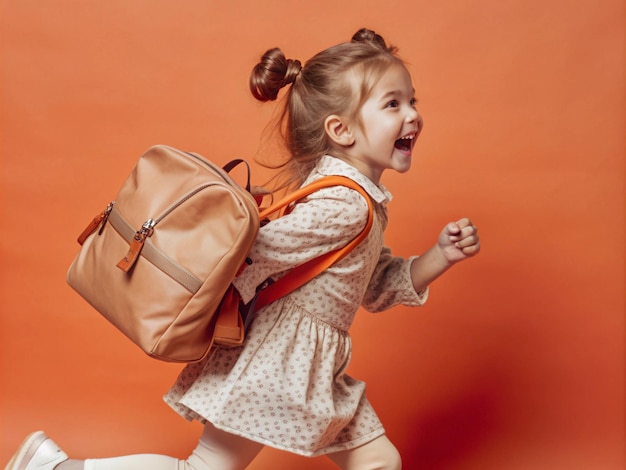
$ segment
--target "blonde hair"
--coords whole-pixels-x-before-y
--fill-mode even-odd
[[[301,184],[320,158],[331,150],[331,143],[325,131],[324,122],[328,116],[335,114],[357,119],[358,112],[378,80],[392,64],[405,64],[396,56],[397,48],[387,45],[382,37],[373,31],[363,28],[355,33],[351,41],[333,46],[317,54],[302,66],[300,61],[286,58],[280,48],[268,49],[252,71],[250,78],[250,90],[256,99],[263,102],[276,100],[280,89],[290,84],[277,124],[290,158],[274,167],[264,162],[265,167],[282,168],[285,177],[281,187]]]

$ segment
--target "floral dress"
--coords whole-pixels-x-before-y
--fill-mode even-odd
[[[383,242],[383,232],[387,224],[386,204],[392,197],[383,186],[376,185],[350,165],[334,157],[324,156],[304,184],[327,175],[341,175],[349,177],[364,188],[374,202],[374,223],[368,237],[345,257],[299,289],[256,312],[244,344],[236,348],[216,348],[202,361],[185,366],[174,385],[164,397],[166,402],[183,417],[211,423],[218,428],[263,444],[307,456],[312,456],[351,449],[364,444],[384,434],[384,428],[365,395],[365,384],[345,374],[351,355],[351,340],[348,330],[360,305],[374,313],[400,304],[417,306],[426,302],[427,291],[416,293],[411,282],[410,265],[413,259],[394,257]],[[368,210],[366,201],[358,192],[342,186],[320,189],[297,203],[289,214],[274,220],[262,227],[250,255],[252,262],[233,283],[246,303],[252,299],[258,286],[270,277],[277,279],[288,273],[289,269],[321,254],[343,246],[358,234],[365,225]]]

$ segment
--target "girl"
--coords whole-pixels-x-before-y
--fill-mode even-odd
[[[420,306],[427,300],[429,284],[456,263],[480,252],[477,230],[467,217],[447,224],[432,247],[421,256],[404,259],[393,256],[383,243],[383,232],[387,223],[387,204],[391,196],[381,183],[382,172],[389,169],[402,173],[410,169],[414,144],[422,129],[410,74],[392,47],[373,31],[362,29],[350,41],[320,52],[302,67],[298,60],[287,60],[279,48],[266,51],[250,78],[251,93],[260,101],[275,100],[281,88],[289,86],[280,123],[290,157],[284,168],[290,184],[306,184],[325,175],[344,175],[364,187],[374,205],[375,222],[367,238],[347,256],[295,292],[256,312],[244,346],[234,349],[215,348],[206,360],[186,366],[173,387],[165,396],[165,401],[184,418],[204,422],[204,431],[193,454],[185,461],[161,455],[139,455],[82,461],[70,460],[41,430],[29,436],[8,465],[11,470],[51,469],[148,470],[202,469],[225,470],[245,468],[265,445],[306,456],[326,455],[342,469],[401,469],[400,457],[365,395],[365,384],[345,374],[351,355],[351,341],[348,330],[360,305],[373,313],[398,305]],[[263,226],[250,255],[252,263],[234,282],[245,303],[252,299],[259,285],[269,277],[279,278],[296,265],[344,245],[364,228],[368,204],[358,192],[342,186],[322,189],[294,205],[292,212]]]

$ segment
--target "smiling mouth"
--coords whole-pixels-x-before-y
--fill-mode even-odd
[[[414,144],[415,139],[415,135],[410,135],[406,136],[396,140],[394,144],[395,148],[399,149],[399,150],[407,152],[411,151]]]

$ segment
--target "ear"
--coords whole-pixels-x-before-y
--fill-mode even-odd
[[[342,117],[337,115],[330,115],[325,119],[324,124],[325,132],[333,142],[341,146],[349,146],[353,144],[355,139],[350,128]]]

